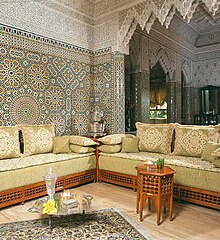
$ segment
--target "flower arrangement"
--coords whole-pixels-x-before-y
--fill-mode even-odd
[[[57,209],[55,205],[55,201],[53,201],[50,199],[45,203],[43,205],[43,212],[41,213],[46,214],[50,214],[57,213]]]

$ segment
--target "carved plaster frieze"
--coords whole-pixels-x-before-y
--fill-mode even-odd
[[[191,6],[186,17],[188,22],[189,23],[192,18],[195,11],[199,3],[199,0],[196,0]]]
[[[92,15],[93,9],[90,2],[90,4],[85,0],[75,1],[77,0],[40,0],[42,1],[39,0],[41,4],[57,11],[59,11],[63,13],[63,14],[67,16],[78,20],[79,21],[89,24],[94,25],[94,21]]]
[[[150,40],[149,58],[149,62],[150,68],[152,68],[159,62],[162,67],[167,74],[169,74],[171,80],[172,78],[174,73],[175,67],[175,55],[172,54],[169,49],[166,49],[151,41]]]
[[[3,1],[0,8],[1,22],[6,25],[12,26],[23,29],[30,32],[35,33],[56,39],[86,48],[91,49],[91,43],[93,39],[93,33],[94,27],[91,25],[81,21],[79,19],[71,17],[67,15],[58,9],[51,8],[47,6],[42,2],[26,1],[11,1],[9,5],[7,1]],[[49,4],[49,1],[46,2]]]
[[[95,3],[87,0],[37,0],[43,2],[45,3],[43,4],[47,4],[47,2],[55,2],[53,3],[59,5],[59,8],[65,8],[67,11],[68,9],[70,10],[85,16],[89,17],[90,19],[93,18],[94,12]]]
[[[117,51],[117,41],[118,23],[118,13],[115,13],[111,18],[103,19],[104,20],[96,24],[94,28],[94,32],[93,49],[99,49],[104,48],[107,46],[111,46],[111,47],[113,51]]]

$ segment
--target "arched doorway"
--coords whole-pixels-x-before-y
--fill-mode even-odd
[[[167,121],[167,104],[168,100],[167,91],[166,74],[161,65],[158,61],[150,71],[150,123],[166,123]]]

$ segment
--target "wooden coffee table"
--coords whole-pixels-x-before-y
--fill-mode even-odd
[[[160,222],[161,209],[162,203],[164,204],[164,212],[166,212],[166,205],[169,205],[169,218],[171,222],[172,220],[173,193],[174,177],[175,171],[169,167],[164,166],[162,170],[158,170],[156,166],[153,166],[149,169],[147,169],[147,165],[144,165],[136,167],[138,180],[137,197],[137,204],[136,209],[137,213],[140,213],[140,221],[143,221],[143,210],[148,200],[148,209],[151,210],[151,201],[154,201],[157,209],[157,223],[159,226]]]

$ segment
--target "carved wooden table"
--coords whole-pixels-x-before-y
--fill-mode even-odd
[[[165,166],[162,170],[158,170],[155,165],[148,170],[146,165],[136,167],[138,180],[137,197],[137,205],[136,207],[137,213],[140,213],[140,221],[143,221],[143,210],[148,200],[148,209],[151,210],[151,201],[154,200],[157,211],[157,223],[159,226],[160,222],[161,209],[162,203],[164,204],[164,212],[166,212],[166,206],[169,202],[169,218],[172,222],[172,215],[173,195],[174,175],[175,171],[169,167]]]

